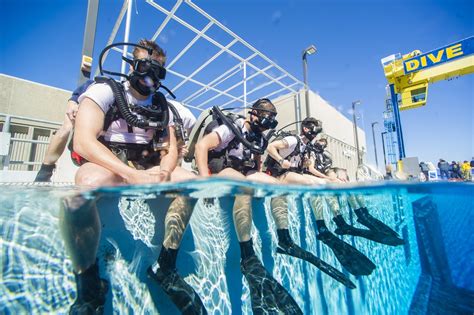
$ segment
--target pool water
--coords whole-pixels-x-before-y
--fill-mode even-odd
[[[76,289],[71,262],[67,256],[58,226],[58,217],[61,199],[74,194],[97,200],[102,227],[98,256],[101,275],[111,284],[104,313],[174,314],[178,311],[159,286],[146,276],[146,270],[157,258],[163,239],[163,220],[169,203],[178,193],[199,199],[180,248],[177,264],[179,272],[200,296],[209,314],[252,314],[249,288],[240,270],[240,253],[231,215],[232,197],[238,194],[253,194],[254,247],[265,267],[287,290],[305,314],[472,314],[474,310],[474,184],[462,183],[385,184],[359,186],[314,188],[298,186],[279,187],[219,179],[209,179],[180,184],[110,187],[81,192],[73,187],[33,187],[1,185],[0,205],[1,257],[0,314],[38,313],[67,313],[76,296]],[[364,195],[370,213],[397,231],[405,240],[405,245],[393,247],[373,242],[360,237],[342,236],[343,240],[354,246],[374,262],[377,269],[369,276],[354,277],[345,271],[329,248],[317,239],[315,219],[308,199],[318,195],[338,195],[344,217],[360,228],[347,202],[348,193]],[[296,243],[346,274],[358,288],[351,290],[303,260],[276,253],[276,231],[270,210],[270,196],[286,194],[289,199],[290,234]],[[332,232],[336,227],[325,208],[325,220]]]

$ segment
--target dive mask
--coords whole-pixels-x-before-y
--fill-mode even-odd
[[[310,141],[316,137],[322,130],[322,127],[318,126],[314,124],[310,124],[311,125],[305,126],[303,126],[309,130],[305,132],[304,133],[305,137],[309,139]]]
[[[258,122],[261,127],[265,129],[273,129],[278,125],[278,121],[275,119],[275,115],[268,115],[264,116],[257,116],[259,120],[259,122]]]
[[[144,77],[149,76],[155,81],[160,81],[165,79],[166,73],[166,69],[157,61],[150,58],[143,59],[134,59],[131,64],[135,70],[136,74]]]
[[[129,80],[133,88],[134,88],[142,95],[147,96],[157,90],[161,85],[160,81],[164,79],[166,75],[166,69],[162,67],[160,63],[150,58],[138,59],[134,59],[132,60],[125,57],[122,57],[126,62],[133,66],[133,71],[129,76]]]
[[[314,145],[315,148],[318,153],[320,153],[324,152],[325,149],[327,145],[319,142],[317,141]]]

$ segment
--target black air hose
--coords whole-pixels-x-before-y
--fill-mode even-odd
[[[237,128],[232,121],[229,120],[226,115],[224,115],[220,109],[216,106],[214,106],[213,108],[212,106],[212,111],[217,114],[218,118],[221,119],[224,124],[231,129],[231,130],[237,138],[241,141],[243,145],[253,153],[259,155],[263,155],[265,151],[265,149],[251,143],[244,137],[242,136],[242,132],[239,130]]]
[[[158,122],[150,121],[146,119],[139,118],[133,114],[130,110],[121,87],[119,83],[112,79],[108,78],[107,77],[106,81],[111,88],[115,98],[117,106],[122,116],[129,125],[137,127],[143,129],[153,128],[154,129],[164,129],[168,125],[169,119],[169,114],[166,101],[164,104],[161,100],[157,100],[160,102],[160,108],[163,113],[163,117],[162,121]],[[156,97],[161,97],[156,94],[163,94],[159,93],[155,93],[153,96],[153,100]]]
[[[174,116],[175,127],[176,135],[181,138],[184,141],[182,142],[186,142],[190,139],[189,138],[186,131],[184,127],[184,123],[178,111],[174,106],[174,105],[168,102],[168,106]]]

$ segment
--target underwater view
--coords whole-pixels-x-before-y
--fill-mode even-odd
[[[66,200],[81,198],[97,204],[100,240],[97,251],[97,266],[100,277],[106,284],[104,314],[179,314],[175,301],[181,299],[179,286],[173,290],[159,284],[147,269],[155,263],[163,243],[165,215],[169,204],[178,196],[195,200],[196,204],[189,225],[184,234],[176,264],[178,272],[197,297],[201,310],[181,308],[182,313],[236,314],[316,314],[472,314],[474,307],[474,237],[472,231],[474,219],[473,205],[474,185],[460,183],[393,184],[333,187],[277,186],[215,178],[172,184],[105,187],[82,192],[72,187],[1,185],[0,208],[2,279],[0,287],[0,314],[66,314],[77,296],[72,263],[65,249],[64,233],[60,227],[65,215],[63,208]],[[232,203],[235,196],[251,197],[253,215],[252,237],[256,255],[261,263],[242,265],[232,215]],[[288,200],[288,229],[296,247],[282,248],[272,214],[272,201],[283,196]],[[360,232],[359,236],[339,234],[342,230],[332,220],[330,206],[332,198],[338,202],[342,217]],[[351,207],[350,198],[365,199],[365,208],[375,220],[365,221]],[[330,243],[318,227],[314,213],[319,203],[330,235],[336,235]],[[361,233],[386,227],[400,237],[378,239],[375,234]],[[83,220],[73,228],[84,228],[84,243],[91,231],[83,213]]]

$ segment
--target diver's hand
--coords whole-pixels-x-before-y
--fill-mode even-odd
[[[73,101],[69,101],[68,104],[66,112],[67,117],[72,121],[74,121],[76,117],[78,110],[79,105]]]
[[[178,149],[178,156],[179,158],[183,158],[185,156],[189,153],[189,151],[187,147],[188,146],[183,146]]]
[[[285,160],[281,163],[281,167],[284,169],[288,169],[292,166],[291,165],[290,161],[286,160]]]

